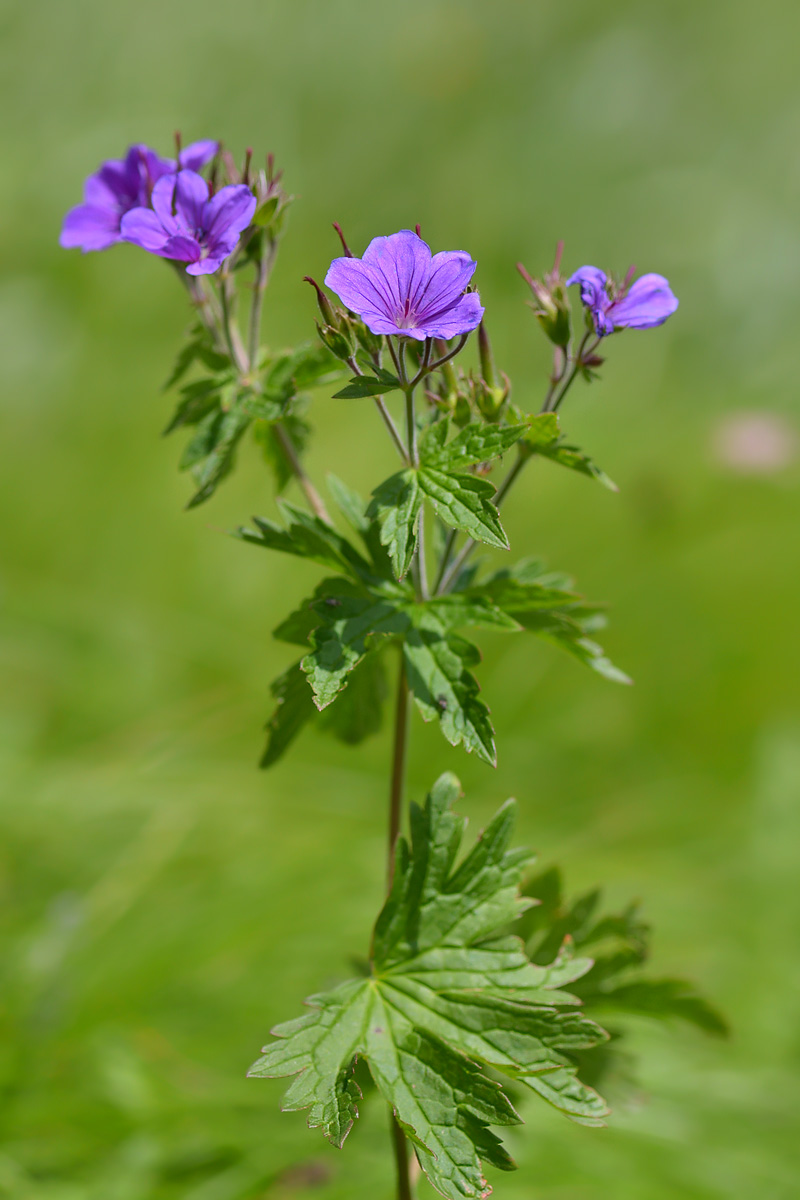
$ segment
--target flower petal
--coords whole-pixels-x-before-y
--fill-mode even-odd
[[[438,252],[431,260],[431,268],[427,280],[414,297],[413,308],[421,324],[457,304],[475,271],[477,264],[465,251]]]
[[[570,286],[576,283],[580,285],[581,302],[593,311],[603,308],[604,301],[607,305],[608,299],[606,290],[607,276],[601,269],[591,266],[583,266],[566,281],[566,285]]]
[[[219,141],[201,140],[190,144],[180,151],[180,168],[197,171],[215,156],[219,148]]]
[[[183,170],[175,174],[164,175],[156,183],[153,189],[151,203],[164,228],[170,235],[192,233],[203,228],[203,209],[208,198],[209,188],[205,180],[194,171]]]
[[[167,239],[158,253],[163,257],[178,261],[190,263],[198,261],[202,254],[202,248],[199,242],[194,238],[183,235],[176,235]]]
[[[481,304],[479,293],[471,292],[460,297],[457,302],[438,314],[432,314],[424,319],[420,317],[416,325],[423,337],[436,337],[446,340],[474,330],[479,325],[485,310]]]
[[[625,327],[637,329],[645,329],[663,324],[676,310],[679,303],[672,291],[666,278],[660,275],[651,273],[641,276],[630,288],[625,296],[611,306],[608,315],[613,321],[615,327]]]
[[[202,225],[208,235],[209,245],[232,233],[238,241],[238,235],[250,224],[258,202],[247,185],[232,185],[221,188],[204,206]],[[228,253],[232,252],[232,246]]]
[[[119,217],[119,198],[118,193],[114,191],[103,177],[102,170],[87,178],[84,185],[84,200],[86,205],[105,208],[115,212]]]
[[[414,296],[429,280],[431,265],[431,249],[414,231],[402,230],[394,234],[373,239],[365,251],[362,262],[374,271],[373,277],[378,283],[381,276],[385,281],[386,293],[398,315],[411,313]]]
[[[84,252],[104,250],[121,241],[119,215],[116,209],[89,204],[84,204],[74,208],[66,214],[59,239],[59,244],[65,248],[81,248]]]
[[[325,277],[325,285],[335,292],[346,307],[362,316],[373,332],[387,332],[376,329],[369,319],[388,321],[395,332],[394,322],[396,315],[396,307],[383,275],[374,271],[359,258],[340,257],[333,260]]]
[[[132,209],[123,215],[120,225],[120,231],[122,240],[135,244],[152,253],[160,254],[168,239],[168,235],[157,215],[150,209],[141,207]]]

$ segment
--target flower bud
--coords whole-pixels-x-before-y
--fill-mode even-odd
[[[322,326],[316,321],[317,330],[321,341],[335,356],[343,361],[348,362],[353,356],[355,352],[355,344],[348,324],[339,329],[331,325]]]
[[[325,325],[337,328],[338,324],[334,312],[333,308],[328,298],[321,288],[313,278],[309,276],[304,276],[303,281],[308,283],[315,288],[319,308]]]
[[[538,321],[548,338],[557,346],[564,348],[568,345],[571,334],[571,310],[568,299],[565,283],[560,274],[560,261],[564,242],[559,242],[553,268],[541,280],[531,276],[522,264],[518,262],[517,267],[522,277],[532,290],[534,298],[531,306]]]

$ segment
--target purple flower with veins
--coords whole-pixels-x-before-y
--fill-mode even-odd
[[[151,192],[158,179],[176,170],[175,160],[163,158],[142,143],[130,147],[124,159],[106,161],[98,171],[87,179],[84,188],[84,203],[74,208],[66,215],[59,241],[63,248],[81,248],[84,252],[107,249],[121,240],[120,225],[123,215],[134,208],[149,205]],[[219,147],[219,142],[205,140],[192,143],[180,152],[180,168],[196,171],[215,155]]]
[[[583,266],[566,281],[568,286],[579,283],[582,303],[591,313],[597,335],[603,338],[620,328],[646,329],[663,324],[671,314],[676,311],[679,302],[672,292],[668,282],[663,276],[651,273],[642,276],[627,288],[624,284],[616,294],[610,289],[606,274],[598,268],[591,266]]]
[[[389,236],[376,238],[371,241],[362,258],[342,257],[334,259],[325,277],[325,284],[336,293],[348,309],[358,314],[373,333],[404,336],[420,341],[435,337],[445,340],[472,331],[479,325],[484,311],[477,292],[464,292],[478,264],[464,251],[441,252],[434,255],[419,235],[409,230],[402,230]]]
[[[162,176],[154,186],[151,198],[152,208],[137,207],[126,213],[121,222],[121,237],[158,256],[187,263],[186,272],[193,275],[209,274],[215,271],[237,246],[240,235],[250,223],[256,208],[257,200],[247,185],[232,185],[224,187],[211,196],[208,183],[195,171],[183,170],[176,174]]]

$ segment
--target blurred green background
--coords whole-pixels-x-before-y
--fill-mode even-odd
[[[270,680],[291,657],[269,632],[319,574],[221,536],[251,512],[273,513],[271,485],[252,445],[210,506],[182,513],[191,485],[175,471],[179,440],[159,440],[169,401],[158,393],[188,318],[172,273],[133,246],[87,257],[57,249],[59,222],[95,166],[140,139],[168,153],[173,129],[275,152],[298,199],[268,302],[268,337],[275,347],[308,337],[315,308],[302,274],[322,276],[337,247],[329,222],[341,220],[353,245],[419,221],[433,248],[469,248],[498,354],[522,406],[537,407],[548,359],[513,264],[547,268],[558,236],[566,238],[565,262],[666,273],[682,304],[665,328],[614,339],[601,384],[575,390],[564,426],[621,485],[618,497],[547,463],[529,474],[506,511],[513,546],[575,573],[582,590],[613,607],[607,649],[638,682],[618,689],[534,640],[484,636],[481,680],[498,728],[501,764],[494,774],[415,722],[409,786],[416,797],[446,767],[461,774],[473,830],[508,793],[522,800],[521,839],[563,865],[573,891],[603,881],[614,904],[640,895],[656,928],[654,972],[688,975],[727,1013],[735,1033],[726,1045],[676,1026],[635,1026],[640,1082],[603,1131],[584,1130],[534,1104],[510,1143],[521,1170],[493,1181],[506,1200],[788,1199],[797,1195],[800,747],[797,407],[795,391],[800,260],[800,94],[797,81],[798,8],[787,0],[719,0],[357,3],[353,0],[139,0],[138,5],[46,0],[3,7],[2,315],[2,379],[2,833],[0,837],[0,1196],[21,1200],[236,1200],[389,1196],[392,1185],[382,1105],[370,1103],[341,1154],[278,1108],[281,1084],[243,1079],[271,1025],[346,970],[348,953],[361,953],[382,886],[388,735],[353,752],[311,731],[270,775],[256,770]],[[312,471],[334,470],[365,492],[392,468],[392,451],[369,406],[319,396]]]

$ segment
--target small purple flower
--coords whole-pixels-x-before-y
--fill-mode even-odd
[[[402,230],[391,236],[373,238],[362,258],[342,257],[334,259],[325,278],[325,284],[337,294],[347,308],[361,316],[371,331],[377,334],[394,334],[422,341],[433,336],[445,340],[472,331],[479,325],[484,311],[477,293],[464,291],[478,265],[464,251],[440,252],[432,257],[430,247],[414,231]]]
[[[158,179],[176,170],[175,160],[163,158],[142,143],[130,147],[124,159],[104,162],[99,171],[87,178],[84,189],[84,203],[72,209],[65,218],[60,238],[61,246],[67,248],[77,247],[85,252],[106,249],[121,241],[120,224],[124,214],[134,208],[149,205],[151,192]],[[205,140],[190,144],[180,152],[180,168],[196,171],[213,157],[219,146],[218,142]]]
[[[137,207],[124,214],[121,223],[121,238],[159,256],[187,263],[187,273],[194,275],[209,274],[215,271],[236,247],[241,233],[250,223],[256,208],[256,199],[247,185],[233,185],[224,187],[211,197],[208,183],[194,171],[182,169],[179,173],[162,176],[154,186],[151,199],[152,208]]]
[[[671,314],[676,311],[679,302],[672,292],[668,282],[663,276],[651,273],[642,276],[628,288],[612,294],[606,274],[594,266],[583,266],[567,280],[567,286],[579,283],[582,303],[591,313],[597,335],[601,337],[609,335],[619,328],[645,329],[663,324]]]

